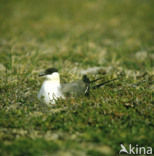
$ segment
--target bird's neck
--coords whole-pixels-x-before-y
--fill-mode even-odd
[[[47,81],[51,83],[61,84],[60,83],[60,77],[59,73],[56,72],[50,75],[47,75],[45,81]]]

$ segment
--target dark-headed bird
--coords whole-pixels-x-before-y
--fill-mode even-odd
[[[38,99],[42,101],[46,104],[48,105],[53,104],[55,104],[56,100],[60,98],[64,99],[69,96],[79,96],[83,95],[88,96],[90,92],[91,89],[96,89],[112,81],[116,80],[117,79],[113,79],[96,85],[90,85],[97,81],[103,78],[100,78],[90,81],[88,77],[85,75],[83,75],[82,79],[70,83],[62,84],[60,82],[60,76],[57,69],[55,68],[50,68],[39,74],[39,76],[41,76],[45,77],[45,81],[44,81],[38,94]]]

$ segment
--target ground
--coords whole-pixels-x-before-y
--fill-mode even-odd
[[[154,1],[150,0],[83,0],[33,0],[29,1],[25,0],[20,1],[18,0],[1,0],[0,11],[0,117],[0,155],[5,156],[14,156],[18,155],[35,156],[43,156],[47,155],[62,156],[97,156],[106,155],[113,156],[118,155],[122,143],[127,149],[129,144],[147,147],[154,147],[154,120],[153,115],[154,110],[152,97],[154,89],[153,83],[154,79],[154,50],[153,39],[154,21],[153,23],[154,14],[153,9]],[[103,81],[109,80],[116,77],[119,79],[99,89],[92,91],[90,97],[71,97],[65,100],[60,100],[52,107],[48,107],[37,100],[37,95],[43,79],[38,77],[38,73],[49,67],[54,67],[58,68],[62,78],[62,82],[69,82],[81,78],[81,73],[90,69],[101,68],[98,73],[92,74],[88,73],[89,78],[103,77]]]

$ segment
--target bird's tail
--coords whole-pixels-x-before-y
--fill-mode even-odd
[[[93,83],[99,80],[104,79],[104,77],[96,78],[98,79],[93,80],[89,81],[91,80],[86,76],[88,75],[83,75],[82,79],[85,83],[89,83],[87,84]]]
[[[101,83],[92,87],[92,89],[96,89],[104,85],[113,81],[117,80],[119,78],[114,78],[116,79],[109,80]],[[94,79],[93,81],[95,81]],[[97,82],[97,79],[96,80]]]
[[[90,83],[93,83],[104,78],[105,77],[102,77],[98,78],[94,80],[90,81]]]

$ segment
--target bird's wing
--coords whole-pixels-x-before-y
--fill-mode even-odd
[[[86,83],[85,83],[81,80],[79,80],[77,81],[65,84],[62,84],[61,91],[62,89],[62,93],[66,96],[73,95],[75,96],[80,95],[85,95],[85,94],[87,87]]]

